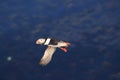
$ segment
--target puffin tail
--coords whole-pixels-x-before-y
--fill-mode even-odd
[[[70,46],[72,44],[69,42],[64,42],[68,45],[66,46]]]

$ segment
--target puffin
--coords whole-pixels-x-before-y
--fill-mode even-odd
[[[44,53],[44,54],[39,62],[40,65],[44,66],[48,64],[51,60],[53,55],[56,50],[56,48],[58,48],[65,52],[67,52],[67,47],[71,46],[70,45],[70,42],[66,42],[55,38],[40,38],[36,40],[36,44],[40,45],[44,44],[42,45],[48,46]]]

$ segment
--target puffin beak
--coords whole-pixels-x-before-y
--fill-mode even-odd
[[[41,44],[37,39],[36,44]]]

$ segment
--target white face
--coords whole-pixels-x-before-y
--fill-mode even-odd
[[[45,39],[38,39],[36,42],[36,44],[43,44],[45,41]]]

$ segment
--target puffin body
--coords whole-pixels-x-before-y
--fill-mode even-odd
[[[66,48],[71,44],[69,42],[65,42],[61,40],[53,38],[41,38],[37,40],[36,43],[37,44],[42,44],[48,46],[44,53],[44,54],[39,63],[39,64],[44,66],[48,64],[51,60],[54,53],[57,47],[58,48],[59,48],[65,52],[67,52],[67,49]]]

